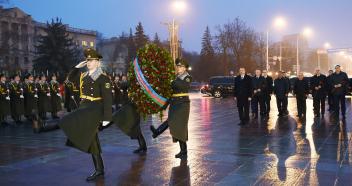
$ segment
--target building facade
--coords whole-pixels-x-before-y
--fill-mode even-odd
[[[0,72],[7,71],[18,71],[22,70],[26,71],[31,71],[33,64],[32,62],[35,58],[36,51],[35,46],[40,36],[46,35],[45,28],[48,25],[45,23],[41,23],[36,21],[29,15],[24,12],[20,9],[16,7],[12,8],[4,8],[0,5]],[[70,37],[74,40],[76,44],[83,48],[90,47],[96,48],[96,31],[87,30],[69,27],[67,24],[66,30],[68,31]]]

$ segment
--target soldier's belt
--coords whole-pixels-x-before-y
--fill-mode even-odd
[[[79,92],[79,90],[72,90],[75,92]]]
[[[80,98],[85,99],[92,101],[97,101],[103,99],[100,97],[94,97],[83,95],[81,95]]]
[[[180,93],[178,94],[173,94],[172,97],[185,97],[190,95],[187,93]]]

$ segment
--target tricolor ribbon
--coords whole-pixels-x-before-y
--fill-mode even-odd
[[[134,71],[138,82],[145,94],[150,98],[157,104],[161,107],[162,107],[166,104],[167,100],[167,99],[161,96],[156,92],[155,91],[147,81],[144,76],[138,63],[138,58],[136,57],[133,63],[134,67]]]

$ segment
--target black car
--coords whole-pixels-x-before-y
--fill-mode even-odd
[[[201,89],[201,93],[216,97],[217,98],[233,95],[234,87],[234,83],[235,77],[231,76],[214,76],[216,77],[211,77],[209,80],[209,84],[202,87]]]

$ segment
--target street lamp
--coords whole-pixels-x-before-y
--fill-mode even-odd
[[[274,28],[281,31],[285,26],[286,28],[287,23],[285,18],[281,16],[279,16],[275,18],[273,22],[273,26],[276,27]],[[266,45],[267,43],[266,52],[266,69],[268,72],[269,68],[269,30],[267,30],[267,40]],[[280,54],[279,58],[280,62],[280,72],[282,69],[282,62],[281,64],[282,58],[282,41],[280,41]]]
[[[175,18],[173,18],[172,22],[166,23],[166,24],[168,27],[169,33],[170,51],[173,61],[175,61],[178,56],[179,58],[179,38],[178,34],[179,30],[179,24],[175,22]],[[187,9],[187,5],[185,1],[183,0],[173,0],[171,4],[171,8],[173,12],[177,15],[178,14],[183,14],[186,10]]]
[[[297,38],[296,42],[297,48],[296,55],[297,53],[296,59],[297,57],[296,64],[296,75],[298,75],[300,71],[299,60],[299,40],[300,36],[304,37],[308,37],[307,38],[311,36],[313,32],[313,30],[311,28],[307,27],[305,27],[301,33],[297,34]]]

